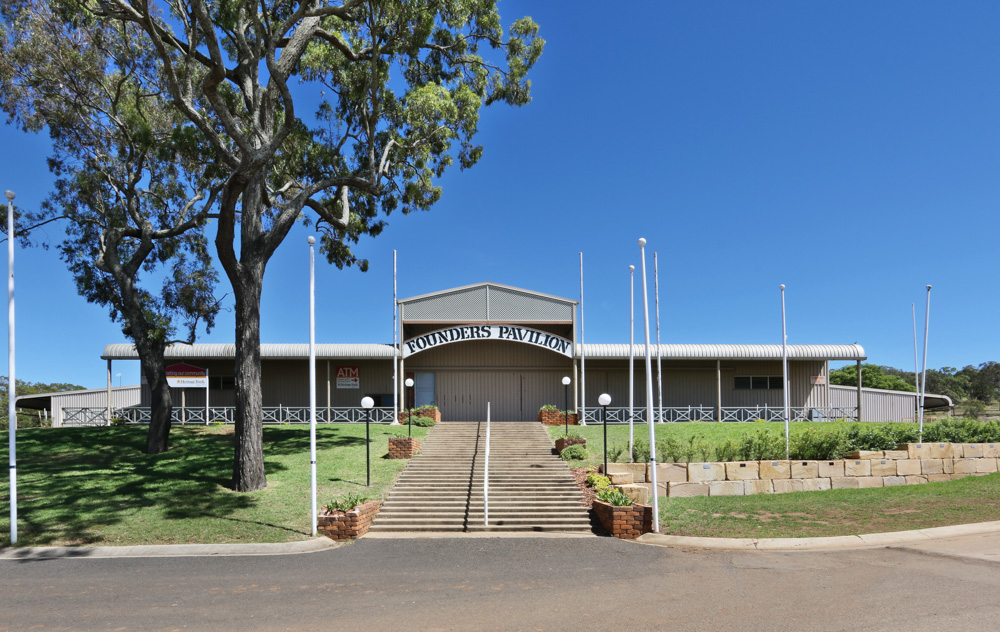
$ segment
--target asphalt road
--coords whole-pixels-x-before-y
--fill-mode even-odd
[[[0,560],[0,630],[407,630],[798,630],[821,631],[844,630],[988,630],[1000,628],[1000,564],[983,559],[952,557],[920,548],[780,552],[680,550],[594,537],[582,539],[492,539],[363,540],[333,550],[287,556],[16,560]]]

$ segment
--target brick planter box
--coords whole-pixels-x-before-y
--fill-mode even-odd
[[[572,445],[582,445],[586,448],[586,438],[582,437],[562,437],[555,440],[556,451],[561,454],[563,450]]]
[[[652,531],[652,505],[633,505],[628,507],[614,506],[599,500],[594,499],[592,510],[608,533],[613,536],[622,539],[635,539],[644,533]]]
[[[388,437],[388,455],[390,459],[411,459],[421,448],[421,444],[418,439],[410,437]]]
[[[380,507],[380,501],[372,500],[364,503],[347,512],[335,512],[330,515],[318,515],[318,531],[329,538],[336,540],[343,540],[357,538],[367,533]]]
[[[537,418],[539,422],[545,425],[564,425],[566,422],[566,417],[562,411],[550,410],[539,410]],[[570,413],[568,416],[568,421],[569,425],[577,425],[578,413]]]
[[[427,407],[423,408],[417,408],[413,409],[413,417],[429,417],[437,423],[441,423],[441,417],[440,410],[435,407]],[[410,412],[409,409],[402,411],[399,415],[399,421],[402,423],[408,420]]]

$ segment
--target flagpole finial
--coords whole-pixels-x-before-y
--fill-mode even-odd
[[[930,291],[932,287],[929,283],[926,287],[927,290]]]
[[[638,243],[638,244],[640,247],[644,247],[646,244],[646,239],[644,238],[639,238]]]
[[[785,285],[783,284],[782,284],[778,287],[783,291],[785,289]]]

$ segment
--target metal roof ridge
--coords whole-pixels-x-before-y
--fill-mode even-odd
[[[432,292],[420,295],[399,299],[398,303],[406,303],[442,295],[484,287],[493,287],[521,293],[532,296],[554,300],[574,305],[579,305],[576,300],[517,287],[489,281],[476,283]]]

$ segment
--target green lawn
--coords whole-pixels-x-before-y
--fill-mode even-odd
[[[660,499],[660,531],[665,534],[709,537],[765,538],[782,537],[823,537],[899,531],[1000,520],[1000,473],[979,477],[972,476],[952,481],[898,487],[759,495]]]
[[[175,427],[171,432],[171,449],[162,455],[142,455],[146,432],[144,427],[33,429],[17,433],[18,475],[19,545],[279,542],[308,538],[310,534],[309,426],[269,426],[264,429],[264,454],[268,485],[263,491],[239,494],[228,489],[232,471],[233,435],[232,427],[187,427]],[[406,434],[406,428],[371,425],[371,488],[365,487],[365,424],[321,425],[317,431],[318,506],[346,492],[360,492],[383,498],[407,461],[387,459],[387,435]],[[9,478],[0,479],[0,546],[9,544]],[[413,436],[423,438],[428,429],[413,427]]]

